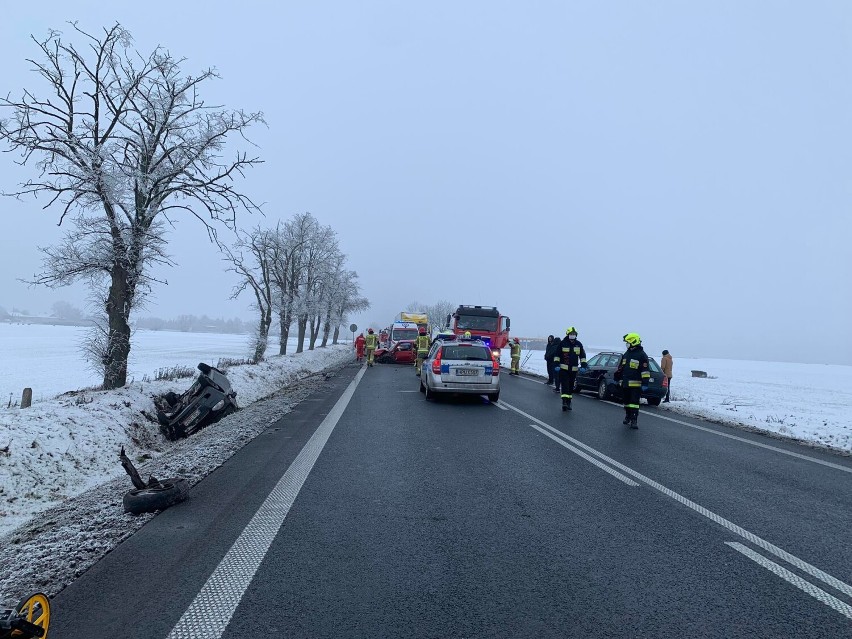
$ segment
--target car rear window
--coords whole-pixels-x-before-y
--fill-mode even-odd
[[[491,354],[489,349],[480,346],[464,345],[459,345],[455,346],[449,345],[445,345],[442,351],[442,359],[449,360],[486,361],[491,361]]]
[[[649,366],[652,372],[658,373],[662,373],[662,372],[656,361],[653,358],[649,358]]]

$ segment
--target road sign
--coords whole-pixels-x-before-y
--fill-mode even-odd
[[[350,325],[349,330],[354,333],[357,329],[358,328],[356,324],[355,325],[354,323]]]

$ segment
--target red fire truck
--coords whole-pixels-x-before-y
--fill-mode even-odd
[[[469,331],[472,337],[476,337],[488,344],[499,361],[501,349],[507,347],[509,339],[510,318],[500,314],[496,307],[482,306],[460,305],[452,315],[447,317],[447,324],[456,335],[463,335]]]

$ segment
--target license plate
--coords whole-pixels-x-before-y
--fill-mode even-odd
[[[185,425],[189,425],[190,424],[198,417],[200,413],[200,409],[195,409],[189,416],[183,420],[183,424]]]
[[[478,375],[478,369],[472,368],[462,368],[455,371],[456,375],[469,376],[474,376]]]

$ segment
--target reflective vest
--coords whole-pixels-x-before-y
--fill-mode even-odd
[[[513,342],[510,344],[511,354],[511,358],[515,359],[516,358],[520,358],[521,354],[521,344]]]
[[[375,349],[378,344],[378,336],[374,334],[368,334],[365,339],[366,347],[369,349]]]
[[[422,354],[428,353],[430,346],[430,340],[428,335],[418,335],[416,342],[416,346],[418,354],[424,353]]]

